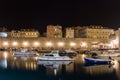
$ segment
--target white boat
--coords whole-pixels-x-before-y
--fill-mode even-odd
[[[120,51],[118,50],[108,50],[104,51],[91,51],[91,56],[94,57],[110,57],[108,56],[115,57],[120,57]]]
[[[22,50],[15,51],[13,52],[13,56],[36,56],[37,54],[37,53],[33,51],[29,51],[26,49],[20,49]]]
[[[119,57],[120,55],[120,51],[116,50],[110,50],[108,51],[104,51],[100,54],[97,55],[100,56],[113,56],[111,57],[115,56],[113,57]]]
[[[48,54],[44,54],[43,56],[38,56],[38,60],[49,60],[54,61],[52,60],[59,61],[65,61],[65,60],[69,61],[73,60],[69,57],[67,56],[59,56],[59,51],[57,50],[52,50],[54,51],[50,51],[52,52]]]

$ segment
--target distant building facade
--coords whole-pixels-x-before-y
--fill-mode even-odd
[[[80,30],[81,32],[80,31],[81,36],[79,37],[84,38],[98,39],[110,39],[110,37],[113,33],[114,35],[114,30],[112,29],[106,28],[102,26],[82,26],[84,27]]]
[[[0,27],[0,38],[5,37],[3,38],[8,37],[8,33],[7,28],[3,27]]]
[[[8,37],[8,33],[6,32],[0,32],[0,38],[5,37],[3,38]]]
[[[66,28],[66,36],[64,37],[69,38],[74,38],[74,28],[72,27],[68,28]]]
[[[114,41],[120,50],[120,28],[117,28],[119,29],[115,31],[115,39],[114,36],[112,40],[114,40]]]
[[[74,38],[80,38],[80,34],[82,27],[78,26],[76,27],[74,27]]]
[[[0,32],[4,32],[7,31],[7,28],[3,27],[0,27]]]
[[[36,38],[40,36],[40,35],[39,31],[32,29],[23,29],[21,30],[13,30],[9,33],[9,37],[17,37],[20,38],[18,37],[27,38]]]
[[[47,28],[47,37],[50,38],[62,38],[62,26],[57,25],[53,26],[55,25],[48,25]]]
[[[120,28],[117,28],[119,29],[115,31],[115,38],[118,37],[120,37]]]

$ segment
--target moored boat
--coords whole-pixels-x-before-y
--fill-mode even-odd
[[[50,51],[52,52],[48,54],[44,54],[43,56],[38,56],[38,60],[53,60],[51,61],[55,60],[60,61],[65,61],[66,60],[71,61],[73,59],[67,56],[59,56],[59,51],[57,50],[52,50],[54,51]]]
[[[13,52],[13,56],[36,56],[37,54],[38,53],[31,51],[26,50],[28,49],[20,49],[22,50],[15,51]]]
[[[117,51],[105,51],[101,54],[98,54],[98,56],[110,56],[119,57],[120,55],[120,50],[119,52]]]
[[[120,55],[120,50],[108,50],[104,51],[92,51],[91,54],[92,57],[100,57],[105,56],[106,57],[110,56],[115,57],[119,57]]]
[[[112,60],[110,59],[98,59],[88,58],[84,58],[85,63],[89,63],[98,64],[106,64],[111,63]]]

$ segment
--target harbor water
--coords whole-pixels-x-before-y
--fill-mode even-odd
[[[12,52],[1,51],[0,54],[0,80],[120,80],[120,67],[119,62],[116,61],[114,64],[115,65],[105,65],[107,64],[101,65],[89,65],[85,64],[83,58],[81,54],[80,54],[73,58],[76,60],[72,61],[41,61],[37,59],[37,57],[22,56],[16,57],[12,55]]]

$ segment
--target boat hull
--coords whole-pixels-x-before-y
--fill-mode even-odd
[[[88,58],[84,58],[85,62],[85,63],[89,63],[98,64],[106,64],[111,63],[111,60],[107,59],[108,60],[104,59],[94,59]]]

